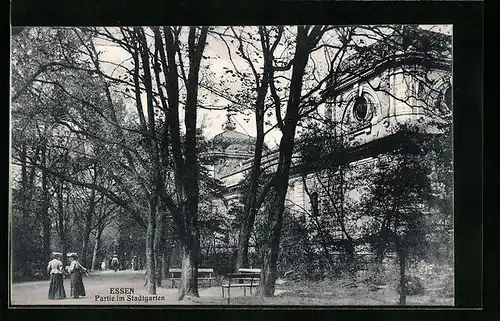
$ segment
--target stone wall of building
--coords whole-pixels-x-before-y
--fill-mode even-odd
[[[443,125],[452,123],[451,62],[445,61],[429,63],[424,60],[409,59],[407,57],[385,65],[381,64],[361,71],[357,75],[346,77],[344,81],[330,93],[331,97],[327,102],[318,108],[318,112],[328,122],[335,123],[333,135],[346,153],[351,155],[346,163],[330,165],[306,174],[292,170],[288,188],[286,206],[290,215],[305,216],[307,224],[313,224],[311,195],[317,192],[319,215],[319,222],[329,229],[334,238],[344,239],[345,235],[339,227],[338,220],[339,211],[354,216],[346,221],[348,232],[354,237],[363,224],[367,224],[369,219],[356,211],[356,207],[362,196],[367,183],[366,177],[376,169],[377,155],[393,148],[392,138],[403,132],[411,132],[429,134],[440,134]],[[224,170],[218,176],[229,190],[224,210],[231,213],[231,207],[241,206],[240,187],[251,168],[251,155],[246,160],[226,154],[228,160],[222,160],[216,165]],[[278,154],[276,150],[267,153],[263,160],[263,165],[271,174],[276,167]],[[293,164],[304,166],[300,152],[295,151]],[[318,121],[319,128],[325,125]]]

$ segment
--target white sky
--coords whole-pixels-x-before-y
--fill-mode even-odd
[[[232,69],[232,65],[229,59],[226,46],[219,40],[217,41],[209,36],[207,45],[204,52],[204,56],[214,57],[216,59],[203,59],[201,65],[209,63],[209,69],[216,79],[220,79],[220,75],[224,75],[224,67]],[[204,126],[205,130],[205,134],[209,139],[222,131],[222,126],[226,119],[226,111],[223,110],[211,111],[203,109],[198,109],[198,126]],[[129,57],[126,54],[122,49],[118,47],[100,44],[96,43],[98,50],[102,51],[102,59],[116,63],[120,63]],[[254,136],[256,135],[256,129],[254,123],[253,115],[247,116],[240,114],[234,114],[233,119],[235,121],[238,131]],[[201,103],[206,106],[215,106],[220,107],[232,105],[228,101],[212,94],[208,94],[206,99]],[[421,28],[451,35],[453,30],[451,25],[420,25]],[[266,144],[272,148],[277,145],[281,136],[279,130],[273,130],[266,137]],[[240,58],[233,54],[233,59],[237,67],[243,70],[247,68],[245,62]],[[105,71],[111,73],[115,76],[120,73],[119,68],[112,72],[115,67],[109,64],[103,64],[102,66]],[[237,90],[238,84],[227,85],[227,87],[233,90]],[[207,91],[200,89],[199,96]],[[132,104],[131,110],[135,109]]]
[[[233,68],[228,55],[226,46],[222,41],[211,38],[207,39],[208,44],[205,48],[204,52],[204,56],[214,57],[214,59],[204,60],[201,62],[210,64],[210,71],[217,79],[224,74],[224,67],[232,69]],[[227,112],[224,110],[214,110],[198,109],[198,127],[204,126],[204,135],[210,138],[223,131],[222,127],[227,118]],[[96,43],[97,50],[102,52],[101,58],[105,61],[110,61],[116,64],[128,59],[127,53],[119,47],[100,44]],[[237,126],[236,130],[252,136],[256,136],[256,130],[253,117],[249,117],[241,114],[233,114],[232,118]],[[225,99],[212,94],[207,94],[207,98],[203,102],[204,106],[226,107],[233,104]],[[279,131],[275,130],[267,135],[266,143],[270,146],[276,146],[279,141],[280,135]],[[115,77],[120,74],[120,69],[115,69],[116,65],[110,64],[102,63],[103,70]],[[247,70],[245,62],[240,58],[232,53],[232,58],[238,68],[243,71]],[[238,84],[228,84],[227,88],[238,89]],[[207,91],[200,89],[199,96]],[[130,109],[133,113],[135,106],[131,104]],[[143,106],[147,105],[143,94]]]

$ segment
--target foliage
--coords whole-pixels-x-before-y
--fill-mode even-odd
[[[424,293],[424,288],[422,284],[422,282],[418,277],[414,276],[406,276],[405,281],[405,286],[406,294],[409,295],[419,295]],[[401,291],[399,283],[396,288],[399,293]]]
[[[281,250],[278,259],[278,271],[280,275],[283,275],[291,270],[294,276],[307,275],[312,273],[313,257],[313,246],[309,239],[309,232],[306,228],[305,220],[305,216],[295,213],[288,213],[285,216],[283,226],[283,234],[281,238]]]
[[[321,278],[338,263],[332,261],[334,227],[340,223],[343,237],[351,242],[379,237],[387,220],[388,241],[393,236],[403,239],[416,258],[450,261],[452,210],[451,152],[449,140],[433,139],[425,146],[432,157],[423,157],[417,152],[400,150],[379,159],[377,174],[361,203],[350,200],[346,195],[367,181],[346,174],[353,171],[363,176],[362,169],[331,165],[342,158],[344,152],[335,123],[328,123],[317,110],[328,98],[324,91],[355,70],[346,57],[358,52],[366,64],[370,53],[386,57],[384,52],[359,40],[376,39],[389,41],[385,28],[396,34],[396,39],[414,37],[413,47],[419,50],[434,49],[441,39],[434,35],[429,43],[413,28],[306,26],[277,26],[273,27],[209,27],[26,28],[14,36],[12,47],[12,197],[13,269],[31,275],[28,259],[39,263],[48,260],[48,250],[68,250],[90,253],[93,245],[101,258],[116,250],[122,255],[145,252],[150,272],[154,269],[155,257],[162,248],[184,247],[195,267],[198,257],[210,257],[219,270],[229,271],[234,261],[234,250],[216,248],[216,242],[231,244],[244,219],[245,209],[233,208],[235,221],[228,225],[228,216],[215,209],[214,203],[223,203],[225,190],[220,182],[212,178],[206,166],[213,160],[207,156],[210,145],[198,123],[199,110],[219,110],[221,115],[227,111],[239,113],[248,121],[254,115],[259,139],[273,131],[280,131],[283,137],[279,147],[280,157],[276,168],[256,168],[255,193],[243,193],[240,204],[250,204],[249,197],[257,198],[255,229],[250,234],[251,243],[257,248],[249,262],[281,274],[293,270],[313,279],[316,272]],[[284,205],[293,152],[301,149],[303,174],[317,173],[310,191],[323,190],[322,197],[331,203],[320,208],[321,220],[312,225],[311,212],[291,213]],[[220,73],[211,62],[217,55],[207,50],[216,42],[228,50]],[[221,106],[212,105],[214,94],[226,102]],[[434,248],[434,257],[422,250],[424,245]],[[241,190],[251,190],[250,174]],[[319,176],[334,177],[339,173],[341,181],[325,180]],[[427,180],[429,167],[435,176],[430,184]],[[191,277],[190,290],[196,295],[196,285]],[[421,237],[431,226],[440,228]],[[305,133],[299,141],[295,136],[301,129]],[[324,128],[313,129],[318,122],[324,123]],[[429,215],[420,215],[424,206]],[[265,280],[268,287],[275,281]]]
[[[435,291],[439,296],[446,297],[454,297],[454,269],[453,265],[445,263],[446,264],[438,263],[429,263],[424,260],[414,262],[411,266],[412,274],[422,280],[423,285],[427,291]]]

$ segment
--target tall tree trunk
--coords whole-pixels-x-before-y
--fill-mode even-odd
[[[186,130],[185,154],[184,171],[183,175],[184,180],[183,184],[185,197],[183,211],[185,218],[185,232],[186,237],[183,245],[182,273],[179,299],[189,296],[199,297],[198,286],[199,242],[198,212],[199,192],[199,181],[197,149],[197,114],[198,94],[199,72],[202,56],[206,43],[208,28],[204,26],[200,28],[198,37],[196,36],[197,28],[191,26],[188,37],[189,65],[188,80],[186,83],[186,100],[184,121]]]
[[[257,140],[255,145],[254,158],[251,172],[249,189],[243,215],[244,218],[242,224],[239,235],[238,244],[238,254],[236,264],[236,269],[238,272],[239,268],[248,266],[248,250],[250,235],[254,225],[256,214],[258,210],[256,202],[256,198],[260,174],[264,136],[262,132],[261,135],[257,135]]]
[[[88,256],[89,248],[88,250],[90,240],[91,228],[91,223],[88,219],[85,223],[84,233],[83,238],[83,243],[81,256],[82,260],[82,264],[83,266],[87,266],[89,262],[88,260]]]
[[[280,144],[280,160],[275,178],[274,189],[275,193],[272,202],[273,206],[268,213],[268,234],[267,243],[265,247],[263,267],[261,273],[261,279],[259,287],[259,294],[266,297],[274,295],[275,287],[275,282],[277,278],[277,262],[279,251],[279,247],[283,222],[284,205],[288,186],[289,172],[291,164],[291,158],[293,151],[293,146],[295,127],[289,127],[284,132]]]
[[[164,248],[163,253],[162,251],[160,259],[161,269],[160,271],[161,275],[161,279],[163,280],[167,280],[168,278],[168,269],[169,269],[167,265],[168,263],[168,256],[166,248]]]
[[[155,230],[157,210],[157,197],[153,195],[150,201],[150,211],[147,224],[146,243],[146,261],[147,285],[149,294],[156,294],[156,280],[155,276],[156,272],[155,263],[155,249],[154,245],[155,235]]]
[[[303,82],[303,78],[309,55],[309,50],[315,45],[315,41],[310,40],[308,34],[308,28],[299,26],[297,29],[297,39],[294,56],[293,67],[286,113],[285,117],[281,126],[282,136],[279,147],[279,158],[277,170],[274,176],[274,187],[275,193],[272,201],[274,207],[268,214],[268,223],[269,233],[266,246],[259,290],[259,296],[273,296],[275,289],[275,282],[277,278],[277,264],[285,204],[286,194],[288,187],[288,183],[293,152],[296,127],[299,120],[299,114],[301,94]]]
[[[306,177],[304,176],[302,177],[303,181],[304,189],[309,198],[311,203],[312,215],[313,219],[316,224],[316,226],[320,235],[320,241],[325,257],[328,261],[331,267],[333,264],[333,260],[328,249],[328,238],[326,233],[322,227],[322,223],[319,218],[320,217],[319,206],[319,200],[316,193],[316,197],[314,197],[312,193],[310,193],[307,187],[306,182]]]
[[[249,266],[248,261],[248,251],[249,241],[251,230],[252,225],[248,222],[253,219],[251,219],[252,214],[249,212],[248,218],[242,224],[239,235],[238,243],[238,247],[237,252],[238,250],[236,265],[236,271],[239,271],[240,268]]]
[[[155,261],[155,269],[156,269],[155,273],[155,277],[156,287],[161,287],[162,285],[162,268],[163,270],[162,256],[161,252],[159,253],[158,254],[155,250],[156,255],[155,256],[156,263]]]
[[[99,249],[100,251],[101,241],[102,232],[103,228],[99,225],[98,225],[97,229],[95,242],[93,251],[92,260],[91,270],[98,270],[99,268],[100,263],[98,260],[98,256],[97,256]]]
[[[65,237],[63,237],[61,241],[62,243],[62,262],[64,267],[68,266],[67,253],[67,242]]]
[[[276,38],[274,44],[271,45],[269,41],[269,30],[264,27],[259,27],[260,41],[264,60],[262,76],[262,80],[260,84],[257,76],[256,81],[257,96],[255,106],[255,122],[257,131],[253,161],[250,178],[250,183],[244,208],[242,225],[239,233],[236,264],[237,271],[242,267],[248,266],[248,250],[250,235],[252,231],[258,209],[261,205],[257,203],[257,193],[261,171],[262,155],[264,143],[264,117],[266,109],[265,101],[270,83],[273,79],[273,55],[282,33],[282,29]],[[239,50],[242,57],[251,63],[251,59],[245,53],[242,45]],[[240,44],[241,46],[241,39],[239,39]]]
[[[167,281],[168,283],[169,277],[169,269],[171,262],[171,254],[172,250],[171,245],[169,241],[170,238],[167,218],[166,214],[164,218],[163,239],[164,244],[163,248],[162,257],[162,269],[161,271],[162,275],[162,279]]]
[[[345,179],[344,166],[340,164],[339,169],[339,175],[340,181],[338,185],[339,192],[340,196],[340,201],[338,207],[338,212],[337,218],[343,234],[347,239],[345,244],[344,249],[346,256],[346,262],[348,267],[351,272],[353,272],[355,255],[355,249],[354,240],[348,232],[345,223],[345,211],[344,207],[345,199],[345,187],[344,189]]]
[[[159,91],[160,100],[165,112],[170,136],[171,151],[174,169],[177,205],[168,196],[168,205],[176,226],[176,230],[180,240],[183,254],[182,263],[181,284],[179,288],[179,301],[187,295],[199,296],[198,291],[197,275],[199,247],[198,206],[199,189],[198,180],[197,134],[197,118],[199,71],[208,32],[208,27],[190,27],[188,35],[188,74],[186,80],[184,66],[181,61],[177,61],[176,55],[182,55],[179,49],[179,39],[180,29],[173,27],[164,27],[165,47],[158,27],[153,29],[155,36],[155,46],[159,51],[162,68],[166,81],[167,100],[163,94],[163,90]],[[181,142],[179,116],[179,68],[185,80],[186,99],[184,111],[185,137],[185,142]],[[143,60],[145,67],[150,56],[145,55]],[[158,83],[159,67],[154,69]],[[152,91],[150,100],[148,98],[148,109],[152,102]],[[142,42],[146,43],[144,34]],[[159,66],[156,62],[153,66]]]
[[[376,239],[376,259],[379,264],[382,264],[384,259],[387,248],[391,240],[391,234],[389,226],[392,224],[393,220],[392,215],[388,213],[388,216],[384,218],[383,222]]]
[[[406,267],[407,251],[404,246],[399,240],[397,241],[396,242],[396,250],[398,258],[399,264],[399,295],[400,293],[399,300],[399,305],[406,305],[407,282],[406,281]]]
[[[345,244],[344,247],[344,248],[346,255],[346,263],[349,270],[349,271],[354,272],[355,270],[355,249],[352,239],[348,239]]]
[[[64,184],[61,180],[59,183],[57,195],[58,217],[58,233],[60,238],[62,249],[62,260],[63,266],[67,266],[67,240],[65,219],[64,210],[64,201],[63,196]]]
[[[190,296],[199,297],[198,286],[198,276],[199,254],[199,234],[197,213],[198,200],[197,179],[194,183],[197,185],[185,190],[186,200],[184,208],[185,224],[185,237],[181,238],[182,266],[181,284],[179,290],[179,300],[182,300],[186,296]]]
[[[166,208],[161,204],[161,208],[157,215],[156,227],[154,243],[154,248],[156,263],[156,270],[155,274],[156,280],[156,286],[161,288],[163,275],[162,273],[163,267],[163,262],[162,258],[164,251],[165,244],[164,239],[164,229],[166,213]]]
[[[87,266],[89,262],[88,259],[90,236],[92,228],[92,219],[94,215],[95,205],[96,193],[95,189],[91,189],[91,194],[89,200],[89,209],[87,213],[85,213],[85,225],[83,237],[82,258],[82,265]],[[95,184],[97,180],[97,165],[94,169],[94,174],[93,183]]]
[[[32,237],[28,234],[30,230],[29,225],[29,215],[28,194],[28,190],[27,183],[28,185],[27,162],[27,150],[26,143],[22,144],[20,159],[21,157],[21,187],[18,196],[19,207],[21,215],[19,227],[20,237],[18,238],[19,242],[19,252],[15,254],[19,261],[19,266],[25,276],[31,276],[32,273],[29,260],[30,254],[28,248],[28,240]]]
[[[65,224],[61,214],[59,214],[59,228],[60,232],[59,233],[62,249],[62,260],[63,266],[67,266],[67,240]]]
[[[50,258],[51,254],[50,247],[50,241],[51,237],[50,232],[49,202],[48,179],[46,171],[42,169],[42,207],[41,211],[42,219],[43,243],[43,253],[46,258]],[[46,146],[43,146],[42,151],[42,157],[43,167],[46,168]]]
[[[19,196],[21,207],[20,206],[22,213],[23,225],[28,226],[29,213],[28,198],[28,177],[27,170],[28,172],[27,165],[27,148],[26,143],[23,143],[21,151],[21,187]]]
[[[378,264],[382,264],[385,255],[386,245],[385,240],[381,239],[377,239],[376,243],[375,244],[375,251],[376,257],[375,259]]]
[[[183,272],[181,276],[181,284],[179,290],[179,300],[182,300],[186,296],[190,296],[199,297],[198,288],[198,252],[199,250],[195,248],[194,244],[190,246],[187,244],[182,244],[181,248],[182,256],[182,260],[181,267]]]

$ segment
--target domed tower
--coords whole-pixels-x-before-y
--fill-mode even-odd
[[[231,118],[233,114],[229,113],[227,115],[227,119],[222,126],[223,132],[215,136],[212,141],[212,153],[214,168],[214,177],[219,179],[237,171],[243,164],[247,160],[252,159],[256,139],[253,137],[243,133],[236,131],[236,126],[234,122]]]

